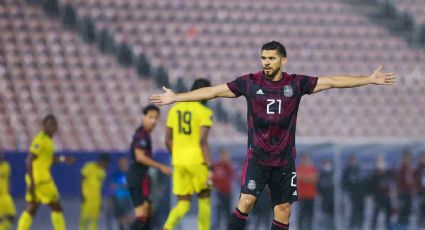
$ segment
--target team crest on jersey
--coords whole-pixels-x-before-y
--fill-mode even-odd
[[[285,85],[283,89],[283,93],[285,97],[292,97],[294,95],[294,91],[291,85]]]
[[[253,190],[256,189],[256,184],[254,180],[249,180],[247,187],[249,190]]]
[[[144,148],[145,147],[147,147],[147,143],[146,140],[142,139],[139,143],[140,146]]]

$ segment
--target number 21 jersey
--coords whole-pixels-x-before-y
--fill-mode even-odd
[[[247,99],[248,149],[248,157],[254,157],[258,163],[267,166],[283,166],[293,162],[296,156],[295,143],[295,139],[297,115],[300,102],[303,95],[312,93],[317,83],[317,78],[302,75],[282,73],[282,78],[277,81],[271,81],[266,78],[263,72],[242,76],[231,82],[227,83],[230,90],[238,97],[242,95]]]
[[[198,102],[178,102],[169,110],[167,122],[167,127],[172,129],[173,140],[172,149],[172,165],[194,165],[203,164],[204,162],[200,141],[200,127],[212,127],[212,117],[213,113],[211,109]]]

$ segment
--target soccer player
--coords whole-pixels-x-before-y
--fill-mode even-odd
[[[172,164],[174,169],[173,176],[173,192],[177,197],[178,201],[176,205],[169,214],[164,226],[164,230],[170,230],[174,228],[190,209],[190,202],[192,194],[197,194],[198,198],[198,230],[210,230],[211,203],[210,200],[211,186],[208,182],[212,179],[212,165],[207,138],[209,130],[212,124],[212,110],[206,106],[206,99],[199,102],[182,102],[178,103],[171,108],[168,114],[166,136],[166,145],[172,156]],[[206,79],[198,79],[193,82],[192,90],[208,87],[212,84]]]
[[[10,166],[8,162],[4,160],[4,155],[0,148],[0,202],[1,206],[0,211],[0,230],[10,230],[14,221],[16,215],[16,211],[13,200],[9,192],[9,181],[11,170]]]
[[[58,128],[58,123],[56,117],[52,114],[47,114],[43,120],[43,130],[38,133],[34,138],[29,148],[29,152],[26,161],[26,178],[27,190],[26,197],[27,205],[26,209],[22,214],[18,222],[18,230],[27,230],[31,227],[33,217],[36,213],[40,204],[45,204],[49,205],[52,211],[51,214],[51,220],[55,230],[62,230],[66,229],[65,220],[63,216],[63,210],[60,202],[60,198],[58,190],[51,175],[50,170],[52,163],[63,163],[72,164],[75,162],[75,158],[68,156],[54,156],[54,146],[53,137]]]
[[[348,88],[362,86],[371,84],[390,85],[395,82],[396,76],[392,73],[382,73],[380,66],[369,76],[352,76],[346,75],[315,77],[282,72],[282,68],[288,61],[285,47],[278,42],[273,41],[263,45],[261,51],[262,71],[242,76],[231,82],[211,87],[206,87],[186,93],[175,94],[171,89],[164,88],[165,93],[151,96],[151,101],[156,104],[163,105],[181,101],[192,101],[205,100],[218,97],[232,98],[244,95],[247,101],[248,111],[248,146],[247,157],[243,170],[242,185],[239,201],[230,221],[229,230],[243,229],[249,213],[266,184],[270,187],[274,212],[274,217],[272,229],[288,229],[292,203],[297,200],[296,185],[296,175],[294,159],[296,155],[295,144],[295,134],[297,113],[302,95],[315,93],[332,88]]]
[[[150,194],[150,179],[147,172],[149,167],[154,167],[158,169],[166,175],[171,175],[172,171],[171,168],[152,159],[152,151],[151,134],[159,119],[159,108],[153,105],[148,105],[143,110],[142,125],[137,128],[133,137],[130,150],[131,165],[127,177],[128,186],[134,208],[135,221],[133,223],[131,229],[134,230],[146,230],[150,228],[150,220],[149,222],[150,212],[149,196]]]
[[[81,170],[81,174],[82,178],[81,183],[81,190],[82,200],[79,227],[80,230],[98,230],[98,221],[100,214],[101,210],[102,198],[102,188],[106,175],[105,171],[109,163],[109,156],[105,153],[100,155],[97,161],[93,162],[89,162],[85,164]]]

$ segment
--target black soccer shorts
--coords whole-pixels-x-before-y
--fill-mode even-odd
[[[130,171],[127,176],[128,188],[130,192],[132,203],[134,207],[136,207],[141,205],[146,201],[150,202],[149,201],[149,200],[151,189],[149,174],[145,173],[141,175],[138,173],[134,173],[133,174],[131,170]]]
[[[279,204],[288,203],[292,203],[298,200],[297,183],[295,162],[292,162],[285,166],[281,167],[264,166],[257,163],[255,159],[251,158],[246,160],[243,167],[241,193],[254,195],[258,199],[267,184],[270,187],[272,207]]]

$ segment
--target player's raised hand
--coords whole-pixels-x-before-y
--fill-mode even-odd
[[[381,72],[382,66],[379,66],[370,76],[371,80],[373,84],[382,85],[391,85],[395,83],[397,76],[393,73],[385,73]]]
[[[167,105],[172,103],[175,102],[175,97],[176,95],[172,90],[165,87],[163,87],[163,90],[166,92],[162,94],[153,95],[150,97],[150,101],[155,104],[160,105]]]

